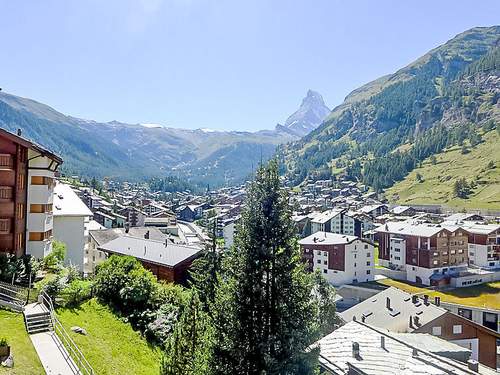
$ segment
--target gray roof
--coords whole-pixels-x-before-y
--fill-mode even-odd
[[[133,237],[129,235],[125,235],[108,242],[103,245],[99,246],[99,250],[116,254],[128,255],[144,261],[164,266],[173,267],[182,262],[197,255],[202,250],[198,247],[177,245],[170,242],[166,246],[166,241],[147,240],[142,237]]]
[[[299,241],[299,245],[311,245],[315,244],[320,245],[334,245],[347,244],[352,242],[356,240],[363,240],[355,236],[346,235],[320,231],[314,233],[307,237]]]
[[[343,320],[347,322],[353,320],[354,315],[360,321],[364,315],[365,323],[378,327],[388,329],[393,332],[412,332],[429,322],[434,320],[447,312],[444,308],[439,307],[431,303],[425,304],[421,299],[417,299],[417,303],[413,303],[412,299],[412,295],[394,287],[391,287],[339,314]],[[410,315],[414,321],[414,317],[418,317],[418,325],[412,324],[410,327]],[[391,309],[387,309],[386,304],[389,297]]]
[[[91,230],[89,233],[97,244],[99,246],[100,246],[119,237],[127,234],[125,228],[111,228],[113,229]],[[148,231],[150,239],[155,240],[164,241],[168,236],[163,233],[158,229],[153,227],[131,227],[129,230],[128,235],[135,237],[140,237],[144,238],[144,236]]]
[[[471,374],[466,364],[432,353],[425,349],[415,346],[384,330],[359,322],[349,322],[318,341],[320,352],[319,360],[322,367],[327,369],[334,374],[348,374],[349,366],[361,370],[361,373],[369,375],[404,375],[453,374],[460,375]],[[439,338],[435,338],[453,352],[462,350],[458,345],[447,343]],[[483,366],[479,365],[479,374],[488,375],[497,373]],[[353,356],[353,342],[359,343],[359,356]],[[385,348],[381,347],[381,337],[384,337]]]

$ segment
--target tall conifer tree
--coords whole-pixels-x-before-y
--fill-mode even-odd
[[[216,305],[218,316],[214,319],[218,334],[214,360],[215,372],[231,374],[308,374],[316,364],[317,351],[308,351],[308,347],[318,336],[317,307],[312,297],[313,277],[305,272],[295,234],[287,194],[281,189],[277,161],[272,161],[265,167],[260,167],[256,174],[255,181],[247,188],[248,195],[235,243],[235,247],[229,254],[225,263],[223,280],[218,290]]]

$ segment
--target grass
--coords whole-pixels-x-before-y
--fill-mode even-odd
[[[57,310],[58,318],[79,347],[97,374],[132,374],[141,375],[158,374],[161,355],[159,350],[149,345],[141,336],[139,332],[133,330],[130,324],[124,323],[107,307],[93,299],[84,303],[75,309],[63,308]],[[85,336],[70,331],[71,326],[80,326],[89,333]]]
[[[422,167],[414,170],[402,181],[397,183],[385,192],[388,198],[396,197],[395,201],[400,204],[439,204],[458,209],[489,209],[496,210],[500,209],[500,137],[495,129],[483,135],[483,142],[474,148],[469,148],[470,152],[462,155],[460,147],[453,147],[437,155],[435,165],[428,159],[422,163]],[[478,184],[468,199],[460,199],[453,196],[453,186],[455,181],[463,176],[469,183],[474,179]],[[488,170],[487,165],[491,161],[495,162],[496,168]],[[423,182],[418,182],[416,178],[418,172],[423,178]]]
[[[427,294],[432,298],[436,296],[441,297],[441,301],[446,302],[493,309],[500,309],[500,282],[485,283],[480,285],[443,291],[435,291],[411,283],[399,281],[387,278],[370,283],[373,285],[383,287],[388,286],[392,286],[413,294],[420,293]]]
[[[25,328],[22,314],[0,309],[0,337],[5,337],[11,347],[11,352],[14,359],[14,368],[10,369],[7,369],[0,366],[0,374],[19,375],[43,374],[44,372],[42,365],[28,335]]]

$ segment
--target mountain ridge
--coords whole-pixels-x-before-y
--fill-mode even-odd
[[[244,180],[261,159],[267,160],[274,155],[276,146],[298,138],[297,134],[286,129],[250,131],[222,131],[207,129],[185,129],[157,124],[132,124],[118,121],[102,122],[79,118],[64,114],[45,104],[29,98],[25,98],[0,91],[0,126],[15,133],[18,128],[23,131],[23,135],[49,148],[64,157],[63,171],[70,174],[80,174],[86,176],[108,177],[122,179],[141,179],[172,174],[180,175],[195,183],[208,183],[214,186],[229,183],[238,183]]]
[[[327,178],[339,175],[355,180],[362,181],[378,191],[393,184],[402,177],[393,171],[387,172],[389,157],[399,146],[408,143],[412,153],[411,157],[405,155],[405,162],[411,165],[420,161],[423,156],[415,153],[423,146],[414,147],[416,140],[435,127],[443,126],[450,137],[454,127],[471,123],[480,125],[488,120],[499,122],[498,88],[492,85],[499,77],[498,69],[485,72],[478,71],[465,78],[468,67],[498,50],[500,35],[500,26],[473,28],[463,32],[391,74],[380,77],[354,90],[346,96],[344,102],[334,108],[320,126],[299,140],[280,147],[280,157],[285,163],[286,176],[292,184],[298,184],[307,179]],[[404,173],[408,170],[406,166],[401,168]],[[436,150],[442,146],[438,141]],[[489,57],[490,62],[496,57]],[[475,132],[471,127],[468,132]]]

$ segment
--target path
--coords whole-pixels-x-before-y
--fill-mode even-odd
[[[75,375],[80,373],[77,367],[73,361],[57,336],[54,331],[49,331],[29,335],[36,351],[45,370],[47,375]]]

